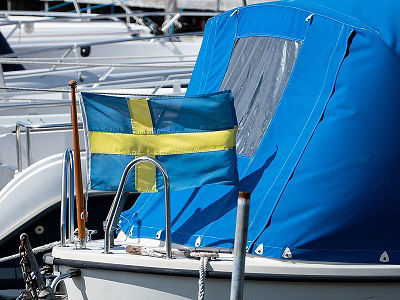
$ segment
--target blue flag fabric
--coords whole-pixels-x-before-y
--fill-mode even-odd
[[[236,149],[235,150],[237,123],[231,91],[224,91],[211,94],[197,96],[136,98],[108,96],[90,93],[82,93],[81,104],[84,118],[88,158],[88,177],[91,190],[116,191],[122,174],[128,163],[135,158],[145,156],[156,158],[166,169],[170,180],[171,190],[180,190],[210,184],[236,185],[238,181]],[[150,163],[138,163],[128,178],[127,191],[156,192],[163,188],[163,179],[161,173]]]

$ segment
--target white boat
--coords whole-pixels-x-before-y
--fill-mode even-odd
[[[200,45],[201,39],[195,36],[183,36],[183,41],[176,41],[152,36],[144,25],[138,41],[131,37],[131,33],[120,22],[78,22],[40,22],[36,19],[40,37],[49,37],[32,42],[28,34],[21,39],[22,50],[15,44],[10,44],[18,58],[4,57],[2,62],[12,66],[21,64],[25,70],[0,72],[1,85],[7,87],[1,89],[0,96],[0,129],[3,148],[0,152],[0,190],[11,180],[15,172],[49,155],[63,152],[65,148],[70,147],[70,133],[66,131],[51,131],[50,124],[70,124],[69,95],[59,91],[66,91],[66,83],[73,78],[79,81],[81,89],[115,93],[138,94],[148,94],[183,93],[187,86]],[[24,132],[18,142],[15,137],[16,127],[20,127],[21,131],[25,131],[25,126],[42,126],[44,130],[37,129],[32,140],[33,145],[29,148]],[[121,26],[125,28],[124,39],[116,35],[115,29]],[[59,38],[61,44],[48,33],[60,30]],[[58,142],[49,147],[48,139],[56,139]],[[5,33],[14,25],[7,25],[1,28]],[[71,47],[70,34],[75,35],[74,43]],[[84,56],[78,51],[91,48]],[[153,37],[154,40],[140,40],[143,37]],[[107,29],[113,37],[107,37]],[[31,153],[26,157],[27,147]],[[93,37],[89,40],[86,33]],[[54,93],[47,89],[55,89]],[[134,24],[129,26],[142,26]]]
[[[198,298],[200,263],[198,259],[178,257],[168,261],[164,258],[126,254],[125,247],[129,245],[136,245],[136,241],[129,241],[119,242],[109,255],[103,253],[103,245],[101,241],[94,241],[87,244],[88,249],[76,249],[72,246],[54,248],[51,257],[47,256],[45,261],[54,266],[56,275],[65,274],[72,269],[79,269],[82,276],[65,280],[60,286],[62,291],[68,295],[68,299],[95,299],[124,298],[131,294],[138,298],[159,299],[194,299]],[[276,299],[335,299],[339,296],[343,299],[366,299],[370,298],[385,299],[396,299],[399,291],[399,276],[400,268],[396,265],[381,265],[343,264],[297,261],[288,261],[251,256],[247,256],[243,299],[271,298]],[[209,261],[204,282],[205,299],[229,299],[233,256],[231,253],[220,253],[218,258]],[[156,249],[159,245],[141,240],[139,246]]]
[[[160,28],[151,20],[151,16],[167,16],[171,18],[170,14],[161,12],[134,13],[127,6],[122,5],[126,12],[125,14],[113,14],[109,15],[48,12],[1,11],[5,17],[0,24],[0,30],[17,57],[24,58],[44,58],[67,59],[73,59],[78,62],[88,57],[112,57],[109,53],[114,53],[113,57],[130,56],[146,56],[163,55],[170,54],[158,51],[160,47],[175,54],[175,58],[181,54],[178,47],[174,47],[168,41],[178,41],[189,42],[193,41],[193,36],[182,34],[173,35],[171,28],[182,16],[212,16],[214,13],[188,12],[182,12],[174,14],[172,21],[166,23]],[[136,46],[132,48],[126,49],[130,41],[135,42]],[[126,43],[116,45],[118,50],[112,49],[117,41]],[[145,47],[149,40],[154,47]],[[166,39],[159,39],[160,35],[166,35]],[[28,64],[25,68],[33,68]],[[126,17],[126,22],[121,18]],[[5,54],[0,48],[0,53]],[[33,67],[38,69],[38,64]],[[156,39],[151,38],[157,35]],[[132,23],[127,21],[132,19]],[[97,47],[102,45],[107,47]]]
[[[398,215],[400,194],[398,164],[400,160],[399,102],[400,88],[397,75],[400,69],[398,41],[398,17],[390,13],[400,9],[399,3],[393,1],[384,6],[377,6],[371,1],[337,1],[325,7],[315,0],[307,2],[292,0],[247,6],[229,11],[209,20],[200,52],[186,94],[190,96],[230,89],[234,96],[239,126],[236,147],[238,154],[239,188],[251,193],[248,235],[242,246],[247,252],[244,279],[244,298],[299,299],[397,299],[400,292],[400,245],[396,237],[400,226]],[[170,239],[164,244],[160,237],[170,229],[165,225],[163,195],[140,195],[132,208],[120,214],[118,238],[114,242],[111,230],[118,215],[116,199],[108,215],[105,240],[89,240],[83,250],[69,234],[69,242],[55,247],[45,260],[57,277],[49,287],[69,299],[104,299],[133,297],[152,299],[204,299],[228,299],[233,261],[232,249],[234,240],[237,187],[209,185],[195,189],[171,194],[172,259],[168,259]]]

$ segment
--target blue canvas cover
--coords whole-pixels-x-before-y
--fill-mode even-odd
[[[248,6],[229,11],[210,19],[207,24],[203,42],[187,93],[193,95],[220,91],[237,40],[249,37],[269,37],[299,42],[301,46],[288,82],[272,118],[254,154],[238,156],[240,182],[238,187],[210,186],[172,193],[172,242],[194,247],[233,247],[237,196],[238,190],[251,192],[248,250],[251,254],[282,259],[286,247],[292,252],[291,259],[319,261],[363,263],[382,263],[379,259],[385,250],[388,254],[390,263],[400,264],[400,241],[398,237],[400,226],[400,171],[400,40],[400,2],[392,0],[377,3],[371,0],[319,0],[299,1],[293,0],[272,2]],[[120,223],[122,229],[128,236],[155,238],[157,231],[163,228],[163,212],[162,195],[142,195],[131,209],[123,213]]]

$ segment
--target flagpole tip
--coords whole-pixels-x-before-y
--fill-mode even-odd
[[[77,84],[76,80],[72,80],[68,82],[68,85],[71,87],[76,87],[77,85]]]
[[[251,195],[251,193],[249,192],[245,192],[239,191],[239,198],[245,198],[243,199],[249,200]]]

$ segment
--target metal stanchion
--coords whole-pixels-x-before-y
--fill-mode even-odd
[[[230,300],[239,300],[243,299],[244,279],[245,266],[246,250],[248,227],[249,214],[250,198],[250,193],[243,192],[239,192],[237,212],[236,226],[234,246],[234,252],[233,267],[231,283],[231,287]]]

